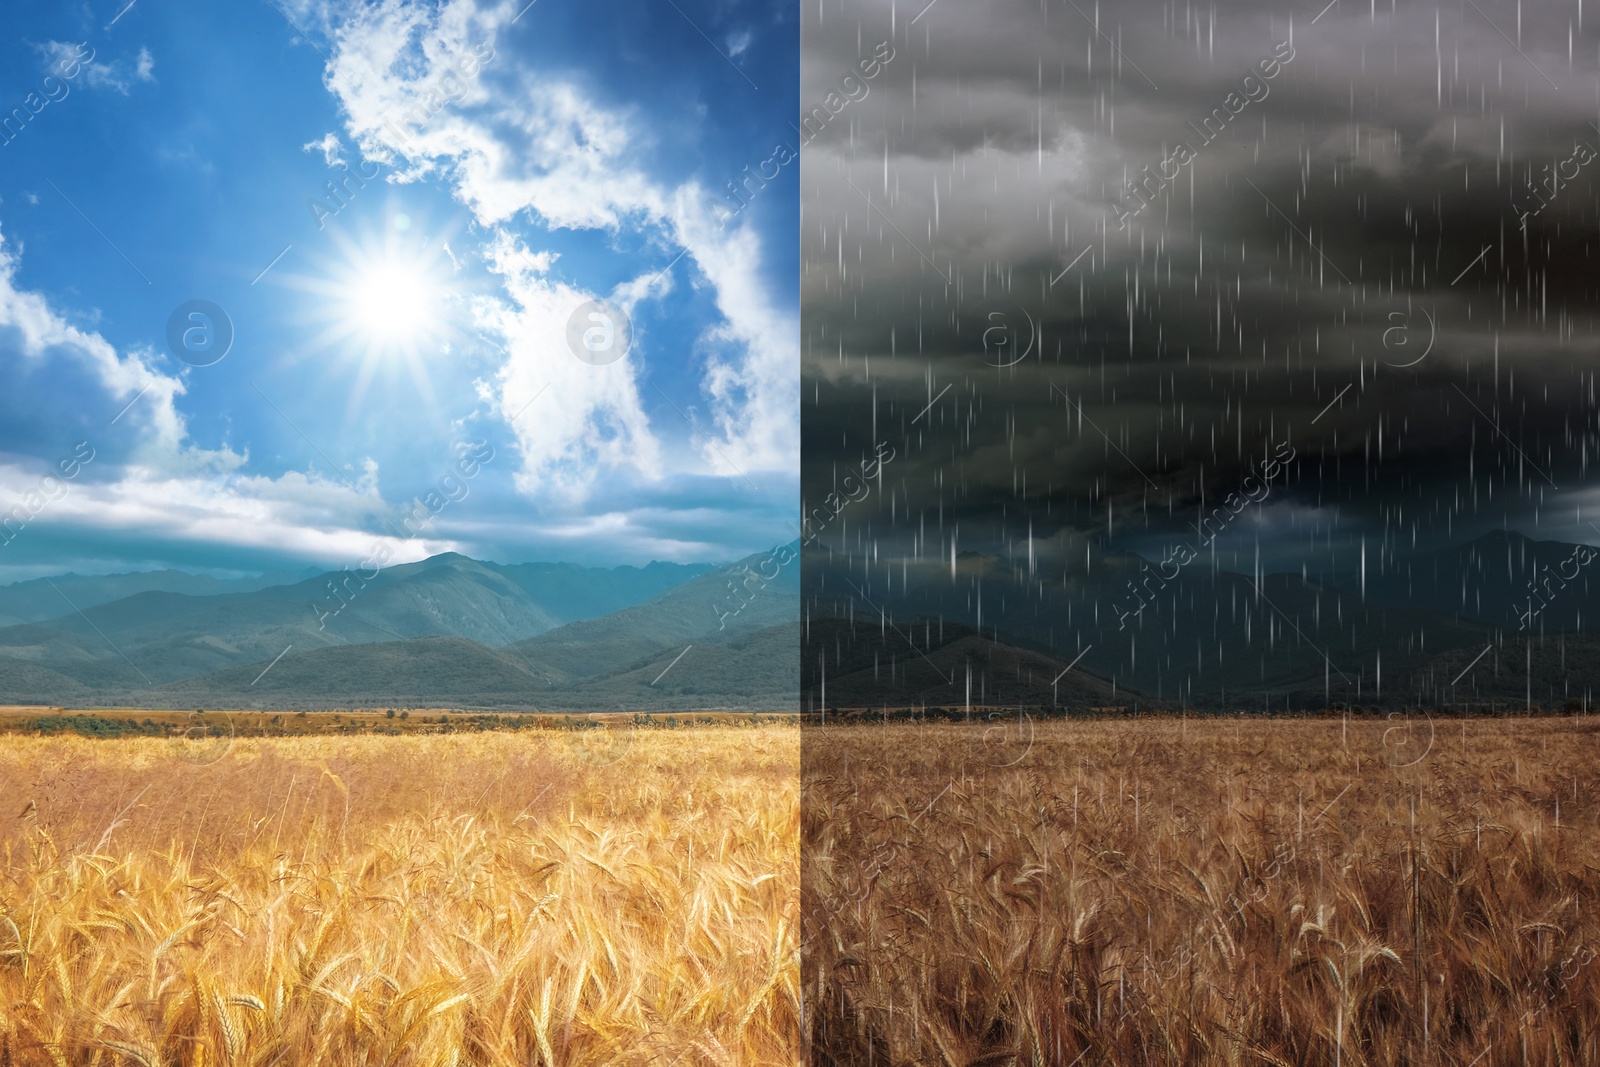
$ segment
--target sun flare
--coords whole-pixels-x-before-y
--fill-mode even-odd
[[[422,270],[415,265],[397,261],[385,261],[364,266],[360,274],[350,285],[346,300],[356,331],[370,340],[383,342],[405,339],[432,332],[437,323],[437,290]]]
[[[462,339],[462,323],[470,318],[466,288],[460,283],[458,263],[448,247],[454,230],[417,228],[413,233],[409,224],[356,234],[334,233],[332,248],[323,250],[311,271],[283,277],[283,284],[300,292],[307,333],[302,352],[331,355],[330,372],[341,376],[350,369],[348,410],[358,410],[371,384],[393,380],[396,374],[411,378],[425,403],[432,403],[431,365],[455,349]]]

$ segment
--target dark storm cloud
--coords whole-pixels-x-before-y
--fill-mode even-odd
[[[1024,523],[1077,552],[1078,535],[1181,529],[1201,502],[1230,491],[1281,440],[1298,454],[1252,535],[1271,536],[1275,514],[1439,542],[1506,524],[1576,537],[1590,458],[1600,222],[1600,160],[1582,162],[1578,145],[1600,146],[1594,111],[1597,28],[1549,5],[1462,7],[1230,4],[1226,10],[1167,4],[961,3],[944,0],[928,8],[813,9],[806,28],[802,100],[820,99],[837,73],[887,38],[897,54],[866,96],[807,148],[802,161],[805,496],[810,503],[880,438],[900,447],[872,506],[822,540],[866,551],[866,535],[902,543],[961,521],[963,538],[1006,540]]]

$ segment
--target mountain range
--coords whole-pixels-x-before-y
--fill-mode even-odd
[[[68,575],[0,588],[0,653],[0,703],[84,706],[290,708],[399,705],[552,710],[665,710],[724,706],[794,711],[798,686],[799,601],[797,567],[782,569],[768,582],[747,579],[771,557],[763,554],[725,566],[654,562],[644,567],[588,568],[559,563],[495,564],[450,553],[364,575],[350,571],[226,581],[174,571],[95,577]],[[736,584],[743,590],[743,608],[731,614],[726,608]]]
[[[1034,561],[976,554],[922,560],[812,552],[804,559],[806,630],[802,637],[802,691],[806,708],[996,704],[1294,710],[1334,706],[1585,707],[1600,690],[1600,582],[1591,580],[1588,547],[1497,532],[1436,551],[1373,557],[1372,567],[1315,578],[1305,574],[1241,574],[1214,567],[1203,557],[1165,570],[1133,553],[1106,552],[1049,574]]]
[[[1498,532],[1433,552],[1378,554],[1354,572],[1239,574],[1198,558],[1174,572],[1128,552],[1102,552],[1051,573],[1036,561],[970,553],[930,561],[809,551],[801,568],[762,553],[726,566],[664,563],[606,569],[556,563],[497,564],[448,553],[364,576],[350,570],[226,580],[174,571],[104,576],[63,575],[0,588],[0,703],[81,706],[292,708],[407,706],[557,710],[827,709],[1029,706],[1297,710],[1343,705],[1384,709],[1420,705],[1484,709],[1587,706],[1600,689],[1600,582],[1591,581],[1589,547]]]

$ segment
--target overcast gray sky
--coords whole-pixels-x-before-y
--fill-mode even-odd
[[[1083,542],[1153,551],[1231,490],[1281,442],[1298,455],[1267,498],[1225,536],[1285,570],[1367,539],[1391,553],[1508,527],[1536,536],[1597,542],[1592,476],[1600,199],[1598,62],[1600,13],[1572,2],[1228,4],[1003,0],[890,3],[828,0],[804,6],[801,109],[817,108],[801,158],[804,490],[809,510],[881,440],[897,449],[874,493],[824,525],[819,544],[857,553],[947,554],[958,522],[960,550],[993,551],[1031,527],[1037,553],[1084,554]],[[868,79],[857,65],[883,41],[893,53]],[[1562,184],[1532,196],[1550,167]]]

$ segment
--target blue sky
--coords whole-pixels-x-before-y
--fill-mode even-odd
[[[375,539],[390,536],[396,560],[449,550],[500,561],[728,560],[793,537],[798,465],[798,166],[792,161],[750,199],[748,209],[725,219],[725,183],[773,156],[780,143],[797,148],[798,30],[792,5],[642,0],[442,4],[248,0],[240,5],[174,5],[163,1],[11,4],[0,41],[0,582],[72,570],[98,573],[167,566],[229,574],[310,565],[334,568],[369,557]],[[572,315],[591,299],[631,322],[631,347],[585,352]],[[222,309],[234,336],[225,356],[182,349],[185,322],[198,342],[213,319],[169,321],[182,304],[203,299]],[[415,500],[435,505],[423,537],[403,541],[386,532]]]

